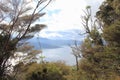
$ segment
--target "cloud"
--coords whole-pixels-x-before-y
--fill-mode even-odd
[[[94,15],[95,13],[98,9],[98,7],[101,3],[104,0],[97,0],[93,1],[89,0],[55,0],[57,1],[53,2],[48,6],[47,7],[44,11],[46,12],[46,15],[41,18],[41,23],[43,23],[47,25],[48,27],[42,32],[41,36],[51,37],[51,36],[53,37],[58,36],[62,36],[60,37],[65,36],[58,33],[47,34],[46,32],[51,31],[66,31],[76,29],[80,31],[83,31],[83,27],[81,23],[81,16],[84,15],[83,9],[84,10],[86,9],[84,8],[88,5],[90,5],[94,8],[92,8]],[[85,32],[80,32],[83,33]]]
[[[76,29],[70,29],[72,30],[58,31],[54,31],[42,30],[38,35],[37,33],[36,37],[40,36],[38,37],[47,38],[53,40],[77,40],[82,41],[85,37],[85,35],[79,35],[81,31]]]
[[[41,19],[47,20],[42,23],[46,23],[48,26],[48,28],[47,29],[51,31],[62,31],[70,29],[80,29],[81,24],[80,20],[81,22],[80,16],[81,16],[83,12],[82,10],[85,8],[86,4],[84,0],[56,0],[56,1],[49,5],[46,9],[46,13],[48,13]]]
[[[49,38],[53,39],[56,38],[60,38],[64,36],[56,32],[49,32],[49,33],[46,31],[41,31],[39,35],[41,37],[45,38]]]

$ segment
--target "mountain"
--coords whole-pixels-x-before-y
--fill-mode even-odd
[[[55,39],[60,40],[58,39],[63,40],[83,40],[83,39],[85,35],[78,35],[84,33],[84,32],[79,30],[73,29],[73,30],[59,31],[54,31],[42,30],[40,34],[38,35],[41,37],[50,39],[54,40],[52,39],[57,40]]]
[[[46,49],[51,49],[56,48],[60,48],[64,46],[67,46],[75,44],[74,43],[74,41],[72,40],[67,40],[55,39],[41,38],[42,37],[38,38],[34,37],[35,38],[30,39],[28,42],[36,48],[34,49],[41,49],[39,48]],[[81,43],[80,40],[79,43]]]

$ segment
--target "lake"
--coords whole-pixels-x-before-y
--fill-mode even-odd
[[[51,61],[49,62],[54,61],[52,62],[59,61],[64,61],[66,64],[71,65],[75,65],[75,58],[72,54],[71,52],[72,52],[70,47],[68,46],[64,46],[60,48],[46,49],[41,50],[43,51],[42,55],[45,56],[45,59],[43,60],[47,61]]]

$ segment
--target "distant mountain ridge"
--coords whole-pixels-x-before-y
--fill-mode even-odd
[[[67,40],[55,39],[41,38],[42,37],[38,38],[34,37],[35,38],[30,39],[28,42],[36,48],[34,49],[41,49],[39,48],[43,49],[47,49],[60,48],[64,46],[67,46],[75,44],[74,43],[74,41],[72,40]],[[80,40],[79,43],[81,43]]]

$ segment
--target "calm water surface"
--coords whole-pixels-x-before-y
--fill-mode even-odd
[[[42,55],[45,56],[45,59],[43,60],[48,61],[63,61],[67,63],[65,64],[74,65],[75,65],[75,58],[71,53],[71,48],[68,46],[64,46],[60,48],[48,49],[43,49],[43,51]]]

